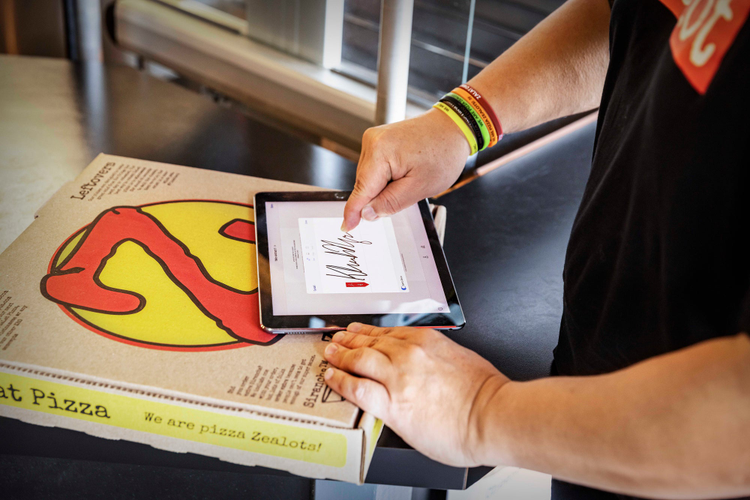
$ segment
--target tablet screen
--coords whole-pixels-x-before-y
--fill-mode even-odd
[[[357,228],[347,233],[341,232],[345,201],[264,201],[265,208],[273,315],[278,316],[401,314],[445,314],[449,307],[419,207],[415,205],[393,216],[379,219],[373,222],[362,221]]]

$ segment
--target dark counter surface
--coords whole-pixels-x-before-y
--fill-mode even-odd
[[[463,345],[481,354],[512,379],[528,380],[549,375],[553,349],[557,342],[562,310],[562,274],[565,252],[572,225],[589,174],[595,124],[592,124],[478,179],[435,201],[447,207],[448,215],[444,248],[467,321],[465,329],[448,335]]]
[[[33,220],[33,212],[65,182],[74,178],[99,152],[340,189],[350,189],[354,182],[356,165],[338,155],[215,104],[210,99],[128,68],[73,64],[63,60],[0,56],[0,217],[5,245]],[[448,210],[445,251],[467,319],[467,326],[449,337],[483,355],[512,378],[525,380],[547,375],[558,333],[562,302],[562,265],[569,232],[588,175],[594,128],[589,126],[438,199]],[[75,469],[81,480],[112,463],[134,468],[169,467],[212,474],[232,473],[267,474],[295,482],[303,479],[285,473],[230,464],[199,455],[170,453],[135,443],[105,440],[63,429],[43,428],[0,417],[0,452],[4,468],[42,467],[49,475]],[[445,489],[463,489],[487,472],[487,468],[470,469],[447,467],[425,458],[386,429],[376,449],[367,482]],[[78,468],[79,461],[100,466]]]

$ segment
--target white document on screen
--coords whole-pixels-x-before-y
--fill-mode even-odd
[[[353,230],[347,233],[341,231],[340,227],[343,221],[342,217],[323,217],[319,218],[302,218],[298,219],[303,259],[304,272],[307,294],[401,293],[409,292],[402,256],[399,250],[391,218],[384,218],[371,222],[363,221]]]

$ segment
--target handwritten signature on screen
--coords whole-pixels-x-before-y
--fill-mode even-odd
[[[372,245],[372,241],[361,240],[357,240],[348,232],[335,241],[325,240],[321,241],[325,253],[333,255],[344,257],[344,265],[326,265],[326,270],[331,271],[325,275],[349,280],[364,281],[368,275],[362,268],[357,253],[357,245]]]

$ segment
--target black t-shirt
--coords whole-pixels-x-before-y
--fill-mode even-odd
[[[591,375],[615,371],[646,359],[710,339],[750,330],[750,94],[750,1],[730,1],[731,20],[726,20],[727,1],[696,0],[686,7],[681,0],[614,0],[610,26],[610,63],[601,103],[591,174],[572,230],[564,270],[564,306],[559,343],[555,351],[555,368],[560,375]],[[553,499],[617,498],[617,496],[554,482]]]

